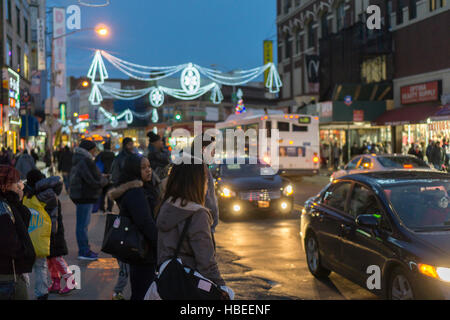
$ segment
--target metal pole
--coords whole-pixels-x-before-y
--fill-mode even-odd
[[[50,85],[50,118],[49,127],[50,155],[50,172],[53,176],[53,119],[53,103],[55,92],[55,78],[54,71],[55,73],[54,66],[54,35],[52,35],[52,43],[51,48],[52,46],[51,63]]]

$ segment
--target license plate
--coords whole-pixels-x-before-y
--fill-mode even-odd
[[[270,206],[270,202],[268,201],[258,201],[258,207],[261,208],[269,208]]]

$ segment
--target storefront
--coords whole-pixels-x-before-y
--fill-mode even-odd
[[[355,146],[360,149],[365,145],[369,145],[376,144],[381,145],[388,150],[390,149],[391,133],[390,127],[381,125],[375,125],[371,122],[384,113],[386,109],[386,105],[385,101],[357,101],[350,103],[346,103],[342,101],[324,102],[318,104],[318,109],[320,117],[320,141],[322,149],[322,154],[329,158],[331,157],[331,146],[337,145],[345,155],[341,158],[345,162],[351,158],[351,147]]]

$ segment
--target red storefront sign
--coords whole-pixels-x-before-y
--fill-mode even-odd
[[[356,122],[363,122],[364,120],[364,110],[354,110],[353,113],[353,121]]]
[[[438,81],[429,82],[402,87],[401,88],[401,103],[406,104],[417,103],[431,101],[435,101],[439,99],[438,92]]]

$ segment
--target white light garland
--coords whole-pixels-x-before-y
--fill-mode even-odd
[[[107,111],[102,107],[100,107],[99,110],[110,122],[112,127],[116,128],[118,126],[118,122],[120,119],[125,118],[125,121],[129,124],[133,123],[134,119],[131,110],[128,109],[121,113],[120,115],[116,116]]]
[[[193,100],[199,98],[211,90],[211,101],[216,104],[220,104],[224,99],[221,91],[219,85],[239,86],[247,83],[257,78],[269,70],[268,76],[265,86],[269,89],[271,93],[278,93],[282,86],[282,82],[274,63],[269,63],[264,66],[242,71],[237,71],[232,74],[228,74],[215,70],[209,68],[205,68],[192,63],[166,67],[151,67],[134,64],[120,59],[104,51],[97,50],[87,76],[92,80],[93,85],[89,101],[94,105],[99,105],[103,100],[100,90],[101,89],[114,98],[122,100],[135,100],[149,94],[150,103],[155,107],[163,106],[165,94],[181,100]],[[102,56],[106,59],[115,67],[130,77],[142,81],[155,81],[172,76],[177,73],[181,72],[180,83],[182,89],[175,89],[159,86],[133,90],[129,90],[119,89],[104,85],[106,79],[108,79],[108,74]],[[201,88],[201,74],[215,82]]]

